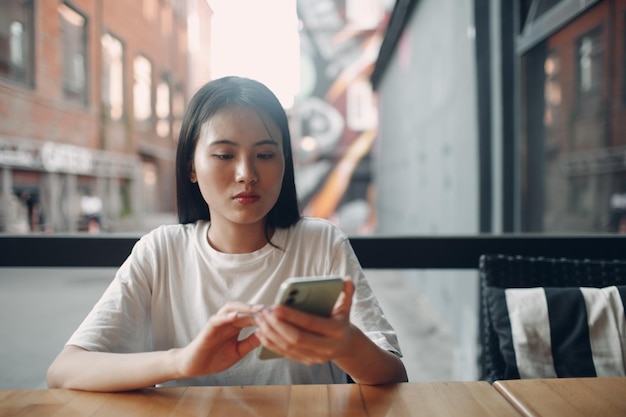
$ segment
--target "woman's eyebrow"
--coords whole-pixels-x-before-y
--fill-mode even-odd
[[[279,146],[279,143],[276,141],[272,139],[265,139],[267,140],[262,140],[254,144],[254,146],[261,146],[268,145]]]
[[[216,140],[212,142],[209,143],[209,146],[225,145],[234,146],[239,146],[239,143],[236,142],[231,140],[226,139],[222,139],[220,140]],[[254,147],[268,145],[279,146],[278,142],[272,139],[264,139],[266,140],[261,140],[253,144]]]

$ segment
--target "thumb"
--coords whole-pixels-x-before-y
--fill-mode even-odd
[[[354,292],[354,283],[349,279],[345,279],[343,289],[333,309],[332,316],[340,315],[344,315],[348,316],[350,311]]]

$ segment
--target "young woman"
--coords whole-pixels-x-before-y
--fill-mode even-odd
[[[113,282],[49,368],[48,386],[101,391],[122,391],[157,385],[240,385],[334,383],[347,382],[347,374],[357,383],[380,384],[407,380],[395,332],[382,313],[346,236],[328,221],[299,216],[287,116],[276,97],[264,84],[245,78],[227,77],[207,83],[192,99],[182,124],[177,151],[177,188],[179,224],[159,227],[141,238],[115,276]],[[281,306],[271,306],[281,282],[292,276],[337,275],[349,277],[329,319]],[[262,344],[284,357],[261,361],[253,350]]]

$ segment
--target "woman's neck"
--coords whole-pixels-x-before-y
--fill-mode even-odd
[[[211,223],[208,230],[207,235],[208,243],[216,250],[225,253],[250,253],[260,249],[266,245],[273,234],[273,230],[269,230],[266,236],[265,225],[261,223],[249,225],[236,225],[228,227],[222,225]]]

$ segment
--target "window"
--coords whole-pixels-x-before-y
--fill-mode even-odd
[[[33,2],[27,2],[15,0],[4,0],[0,2],[0,76],[29,85],[33,84],[34,65],[33,64]]]
[[[185,97],[183,92],[185,88],[181,85],[178,85],[174,90],[172,101],[172,110],[173,118],[172,129],[173,137],[176,141],[179,135],[182,124],[182,120],[184,115],[185,107]]]
[[[158,203],[158,169],[157,164],[153,161],[142,161],[142,206],[144,213],[152,213],[157,211]]]
[[[578,85],[579,97],[587,96],[600,93],[603,80],[603,71],[602,58],[603,60],[601,37],[602,31],[598,28],[582,36],[577,43],[577,57]]]
[[[142,56],[138,56],[134,59],[133,68],[134,75],[133,98],[133,103],[134,117],[136,121],[149,121],[152,115],[151,101],[152,75],[152,66],[150,61],[146,58]]]
[[[171,135],[170,122],[170,88],[167,81],[163,80],[158,84],[156,92],[156,107],[157,123],[156,128],[157,134],[161,137],[167,137]]]
[[[521,175],[524,186],[521,191],[521,218],[523,231],[559,233],[619,232],[621,221],[615,219],[622,208],[614,206],[620,195],[626,194],[625,168],[626,132],[623,122],[626,116],[626,109],[621,104],[619,85],[624,63],[621,53],[626,42],[620,20],[626,17],[626,4],[605,0],[580,9],[578,15],[564,18],[557,30],[552,30],[522,53],[520,82],[522,103],[521,116],[520,147],[525,151]],[[563,2],[563,7],[554,7],[555,2],[543,1],[546,16],[565,10],[565,6],[578,4]]]
[[[110,34],[107,33],[101,36],[102,54],[102,103],[105,109],[105,113],[110,120],[115,121],[119,121],[122,117],[124,108],[123,91],[123,46],[121,41]]]
[[[87,50],[86,42],[87,36],[87,23],[86,18],[65,4],[60,4],[58,8],[61,22],[61,43],[63,51],[62,55],[63,61],[63,91],[66,98],[83,104],[87,104]]]

